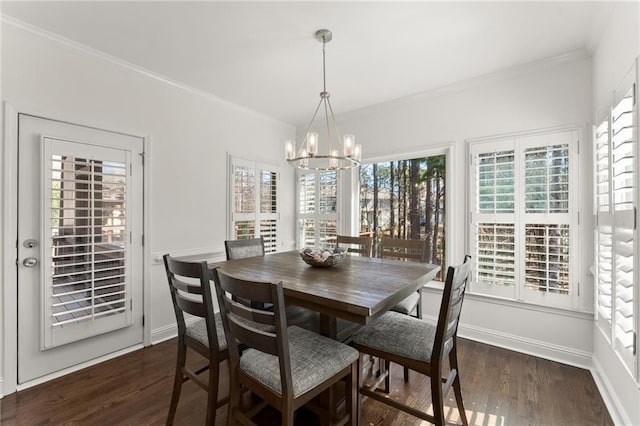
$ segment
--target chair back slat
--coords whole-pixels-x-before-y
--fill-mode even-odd
[[[350,253],[356,253],[366,257],[372,257],[372,246],[373,240],[369,237],[358,237],[338,235],[336,237],[336,246],[344,245],[348,245],[347,251]]]
[[[227,317],[230,330],[230,335],[239,343],[266,353],[278,356],[278,347],[276,334],[273,332],[266,331],[253,326],[252,322],[248,321],[242,321],[233,315]]]
[[[434,342],[434,347],[432,352],[434,357],[443,357],[447,355],[453,347],[457,332],[467,281],[469,274],[471,262],[469,262],[470,256],[466,255],[463,264],[453,267],[448,268],[436,331],[436,336]]]
[[[382,238],[379,245],[378,254],[380,258],[387,258],[394,259],[413,260],[421,262],[426,262],[426,248],[427,240],[409,240],[390,238]]]
[[[176,289],[186,293],[193,294],[202,294],[202,289],[201,285],[187,282],[183,281],[178,278],[174,278],[173,285]]]
[[[202,318],[206,318],[207,312],[201,301],[191,300],[193,299],[188,299],[181,295],[182,294],[176,293],[176,302],[178,306],[182,311]]]
[[[227,260],[232,260],[265,255],[264,241],[263,237],[243,240],[225,240],[225,248]]]
[[[249,304],[245,304],[244,301],[238,302],[226,296],[223,300],[227,310],[231,313],[244,319],[266,325],[275,325],[275,316],[274,312],[252,307],[249,300]]]

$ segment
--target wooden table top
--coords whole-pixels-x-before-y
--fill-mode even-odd
[[[373,318],[385,312],[434,278],[441,267],[437,265],[347,255],[339,265],[327,268],[312,267],[303,262],[297,250],[222,262],[209,263],[210,268],[220,267],[230,274],[247,279],[276,282],[282,281],[287,303],[295,304],[334,317],[342,318],[361,324],[366,324]]]

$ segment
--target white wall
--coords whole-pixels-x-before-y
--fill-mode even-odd
[[[633,68],[636,60],[640,54],[640,3],[636,2],[617,3],[609,20],[593,57],[593,91],[594,97],[593,114],[594,122],[598,122],[607,115],[607,111],[613,104],[614,92]],[[618,410],[619,424],[640,425],[640,389],[622,362],[611,349],[607,340],[597,327],[594,327],[593,336],[594,343],[593,352],[596,379],[604,394]]]
[[[148,218],[150,222],[146,253],[186,252],[200,249],[210,252],[222,252],[226,233],[227,153],[279,166],[282,173],[281,209],[283,226],[281,243],[290,246],[293,240],[293,172],[282,160],[282,142],[295,134],[293,127],[204,95],[172,85],[86,51],[13,24],[4,23],[2,27],[2,100],[9,102],[21,112],[30,112],[111,130],[133,133],[147,137],[150,150],[147,163],[151,168]],[[163,267],[148,258],[146,262],[150,275],[150,316],[147,321],[153,335],[167,336],[175,321]],[[4,341],[4,357],[15,357],[15,341]],[[2,261],[3,268],[14,268],[15,253],[6,253]],[[14,282],[2,282],[4,291]],[[4,229],[3,239],[12,233]],[[11,383],[6,383],[4,389],[11,389]],[[228,84],[242,84],[231,80]],[[4,215],[11,206],[5,206]]]
[[[454,169],[448,171],[447,177],[454,180],[449,196],[453,204],[449,212],[448,232],[454,234],[449,244],[453,245],[451,263],[462,261],[465,251],[466,219],[466,140],[494,135],[573,125],[578,125],[588,129],[591,116],[591,59],[580,52],[568,56],[482,78],[452,87],[364,110],[342,117],[340,127],[343,131],[355,134],[363,147],[365,157],[372,158],[422,152],[444,143],[453,142],[455,147]],[[592,277],[581,267],[581,292],[584,296],[581,313],[519,304],[470,294],[465,302],[459,335],[588,368],[591,366],[593,293]],[[588,148],[581,150],[581,168],[582,194],[589,195],[591,190],[591,156]],[[591,246],[591,195],[582,197],[581,207],[585,219],[583,247]],[[439,298],[437,290],[426,289],[424,294],[426,315],[435,315]],[[581,266],[592,264],[592,252],[587,248],[580,255]],[[581,147],[590,147],[590,133],[587,129],[582,138]]]

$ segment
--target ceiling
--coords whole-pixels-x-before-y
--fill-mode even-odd
[[[204,2],[154,2],[86,1],[56,2],[2,1],[2,14],[43,29],[107,54],[140,68],[290,124],[299,125],[310,119],[322,89],[322,45],[312,37],[318,28],[329,28],[333,33],[333,41],[327,44],[327,85],[336,115],[445,86],[483,75],[537,61],[579,51],[592,52],[597,44],[605,21],[614,6],[611,2],[363,2]]]

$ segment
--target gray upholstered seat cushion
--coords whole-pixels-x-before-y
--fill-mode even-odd
[[[344,344],[296,326],[289,326],[288,331],[292,381],[293,379],[293,397],[298,397],[321,383],[358,359],[358,351]],[[275,391],[281,394],[281,386],[279,362],[277,357],[254,349],[247,349],[240,358],[240,368],[248,374]]]
[[[396,312],[391,311],[386,313],[356,333],[353,338],[353,343],[412,359],[429,362],[431,358],[436,329],[436,325],[430,322]]]
[[[186,327],[186,335],[198,341],[208,347],[209,346],[206,328],[206,323],[204,319],[201,319]],[[219,350],[225,350],[227,346],[224,330],[220,313],[215,313],[215,324],[219,348]]]
[[[407,315],[411,314],[416,307],[420,300],[420,296],[416,291],[399,303],[390,310],[397,312]]]

